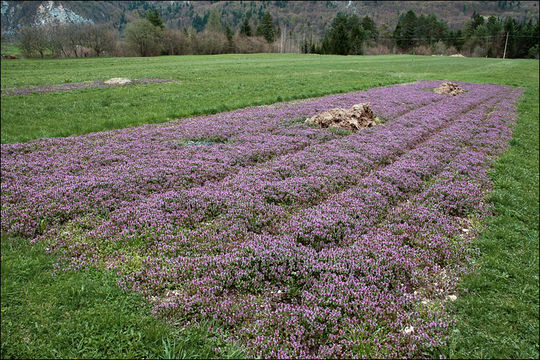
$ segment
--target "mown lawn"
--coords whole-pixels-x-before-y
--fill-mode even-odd
[[[42,137],[65,136],[150,123],[164,122],[175,118],[273,102],[369,88],[382,85],[420,80],[456,80],[485,83],[495,83],[525,87],[524,97],[518,107],[520,115],[509,150],[496,164],[492,176],[496,187],[490,198],[496,209],[496,216],[485,222],[485,230],[476,243],[480,250],[476,263],[476,270],[462,280],[460,297],[453,308],[457,321],[446,353],[449,357],[519,358],[539,356],[538,288],[538,178],[539,174],[538,99],[538,61],[409,56],[405,55],[353,57],[283,54],[257,54],[252,55],[188,56],[172,57],[2,61],[2,87],[53,84],[120,77],[140,78],[144,77],[175,78],[180,82],[24,96],[2,97],[1,143],[26,141]],[[53,278],[51,274],[54,258],[37,245],[30,246],[22,240],[2,237],[2,357],[120,357],[217,356],[214,347],[224,348],[219,356],[239,356],[241,349],[220,343],[207,325],[187,332],[179,332],[169,325],[155,319],[137,296],[117,290],[113,275],[104,272],[66,273]]]

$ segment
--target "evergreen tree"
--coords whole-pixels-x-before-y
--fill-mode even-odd
[[[332,54],[333,52],[330,45],[329,35],[325,35],[327,36],[324,36],[323,41],[322,39],[321,49],[320,49],[322,54]]]
[[[508,36],[507,50],[506,57],[511,58],[516,57],[516,51],[517,53],[515,44],[516,42],[516,37],[518,30],[517,24],[512,17],[508,17],[505,22],[504,25],[504,32],[509,35]]]
[[[393,36],[395,40],[397,45],[404,50],[408,50],[415,45],[414,38],[416,34],[417,17],[413,10],[409,10],[405,15],[401,15],[398,20]]]
[[[233,34],[229,26],[230,25],[226,25],[225,33],[226,37],[229,42],[232,42],[233,36]]]
[[[234,48],[233,37],[233,33],[230,28],[228,24],[226,26],[225,33],[227,40],[227,51],[229,52],[233,52]]]
[[[493,15],[489,17],[486,25],[491,35],[495,35],[501,32],[503,28],[502,23]]]
[[[333,54],[346,55],[350,54],[355,55],[359,55],[363,53],[363,45],[367,38],[368,34],[362,26],[362,20],[356,15],[352,15],[348,17],[342,13],[338,13],[331,23],[330,29],[323,38],[321,46],[318,50],[315,46],[312,46],[313,50],[309,50],[313,52],[320,52],[326,54]]]
[[[427,16],[422,15],[418,17],[416,21],[415,38],[420,39],[415,41],[415,45],[431,45],[443,39],[446,39],[448,35],[448,26],[445,22],[440,20],[439,21],[435,15],[431,14]]]
[[[371,19],[367,14],[362,20],[361,24],[366,33],[366,37],[372,40],[373,41],[377,41],[379,35],[376,24],[375,23],[373,19]]]
[[[473,14],[472,18],[473,22],[473,28],[475,29],[479,26],[484,24],[484,18],[479,14],[475,11]]]
[[[159,14],[156,9],[151,9],[146,12],[145,17],[153,25],[160,28],[162,31],[164,28],[164,26],[161,18]]]
[[[363,52],[363,43],[366,38],[366,34],[364,29],[358,16],[357,15],[353,15],[348,18],[347,23],[347,29],[349,29],[349,36],[348,40],[349,44],[349,54],[354,55],[361,55]]]
[[[459,51],[461,51],[465,42],[464,34],[463,33],[461,29],[459,29],[455,32],[452,32],[451,35],[451,44]]]
[[[343,13],[339,13],[334,19],[331,25],[330,40],[330,48],[332,53],[340,55],[348,55],[350,48],[349,39],[349,35],[347,31],[347,18]]]
[[[208,17],[208,14],[206,14],[202,19],[199,14],[196,14],[194,18],[193,17],[192,25],[194,29],[198,32],[200,32],[205,28]]]
[[[252,36],[252,29],[249,23],[249,22],[248,18],[245,18],[240,30],[240,34],[244,36]]]
[[[261,23],[257,28],[257,32],[256,35],[259,36],[263,36],[266,40],[268,43],[272,43],[275,39],[276,35],[276,31],[274,26],[272,17],[270,13],[268,12],[267,12],[263,15]]]
[[[209,16],[208,21],[206,25],[206,30],[216,33],[222,33],[223,31],[223,25],[222,25],[220,17],[216,9],[212,9]]]

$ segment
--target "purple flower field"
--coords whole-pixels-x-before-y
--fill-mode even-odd
[[[253,357],[422,357],[438,353],[452,320],[445,311],[445,303],[454,299],[456,282],[466,270],[478,221],[491,212],[484,199],[491,187],[488,170],[494,159],[506,149],[517,114],[514,106],[522,90],[500,85],[459,83],[468,93],[453,97],[432,92],[441,81],[421,82],[257,107],[166,123],[66,138],[44,139],[26,143],[1,145],[2,232],[47,243],[49,250],[61,256],[57,271],[98,266],[116,270],[122,287],[144,293],[158,314],[184,324],[214,320]],[[308,127],[302,119],[336,107],[347,108],[366,101],[386,123],[353,134]]]

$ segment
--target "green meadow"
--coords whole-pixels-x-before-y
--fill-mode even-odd
[[[113,77],[175,79],[177,82],[108,88],[79,90],[22,96],[2,97],[1,128],[1,143],[21,142],[44,137],[68,136],[151,123],[160,123],[183,117],[219,112],[248,106],[364,89],[388,84],[408,82],[420,79],[442,79],[502,83],[518,86],[533,83],[539,62],[528,60],[513,60],[410,56],[406,55],[386,56],[331,56],[288,54],[257,54],[251,55],[178,56],[145,58],[24,59],[2,61],[2,88],[34,86],[109,79]]]
[[[113,77],[174,79],[176,82],[1,97],[1,143],[24,142],[39,138],[69,136],[152,123],[160,123],[183,117],[220,112],[250,106],[371,88],[384,85],[422,80],[450,80],[511,85],[525,88],[518,105],[519,117],[509,149],[495,164],[491,176],[495,185],[488,199],[495,207],[495,216],[484,221],[484,230],[474,244],[479,250],[473,271],[460,282],[460,296],[451,309],[456,319],[444,356],[455,358],[539,358],[539,228],[539,65],[538,60],[436,57],[403,55],[369,56],[331,56],[288,54],[255,54],[247,55],[179,56],[136,58],[33,59],[1,60],[1,89],[109,79]],[[113,275],[105,272],[67,272],[55,278],[51,277],[55,255],[46,255],[39,245],[30,246],[25,240],[2,236],[1,357],[92,357],[161,357],[216,357],[215,348],[222,347],[221,356],[240,357],[243,349],[234,344],[225,344],[213,333],[212,324],[204,324],[197,328],[182,330],[153,316],[139,297],[117,289]]]

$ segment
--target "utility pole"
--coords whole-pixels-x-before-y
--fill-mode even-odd
[[[504,49],[503,58],[504,59],[505,59],[506,49],[507,49],[508,37],[509,33],[507,31],[505,45]]]
[[[283,46],[284,48],[284,34],[286,31],[286,27],[285,27],[281,29],[281,39],[280,48],[280,52],[283,53],[284,51]]]

